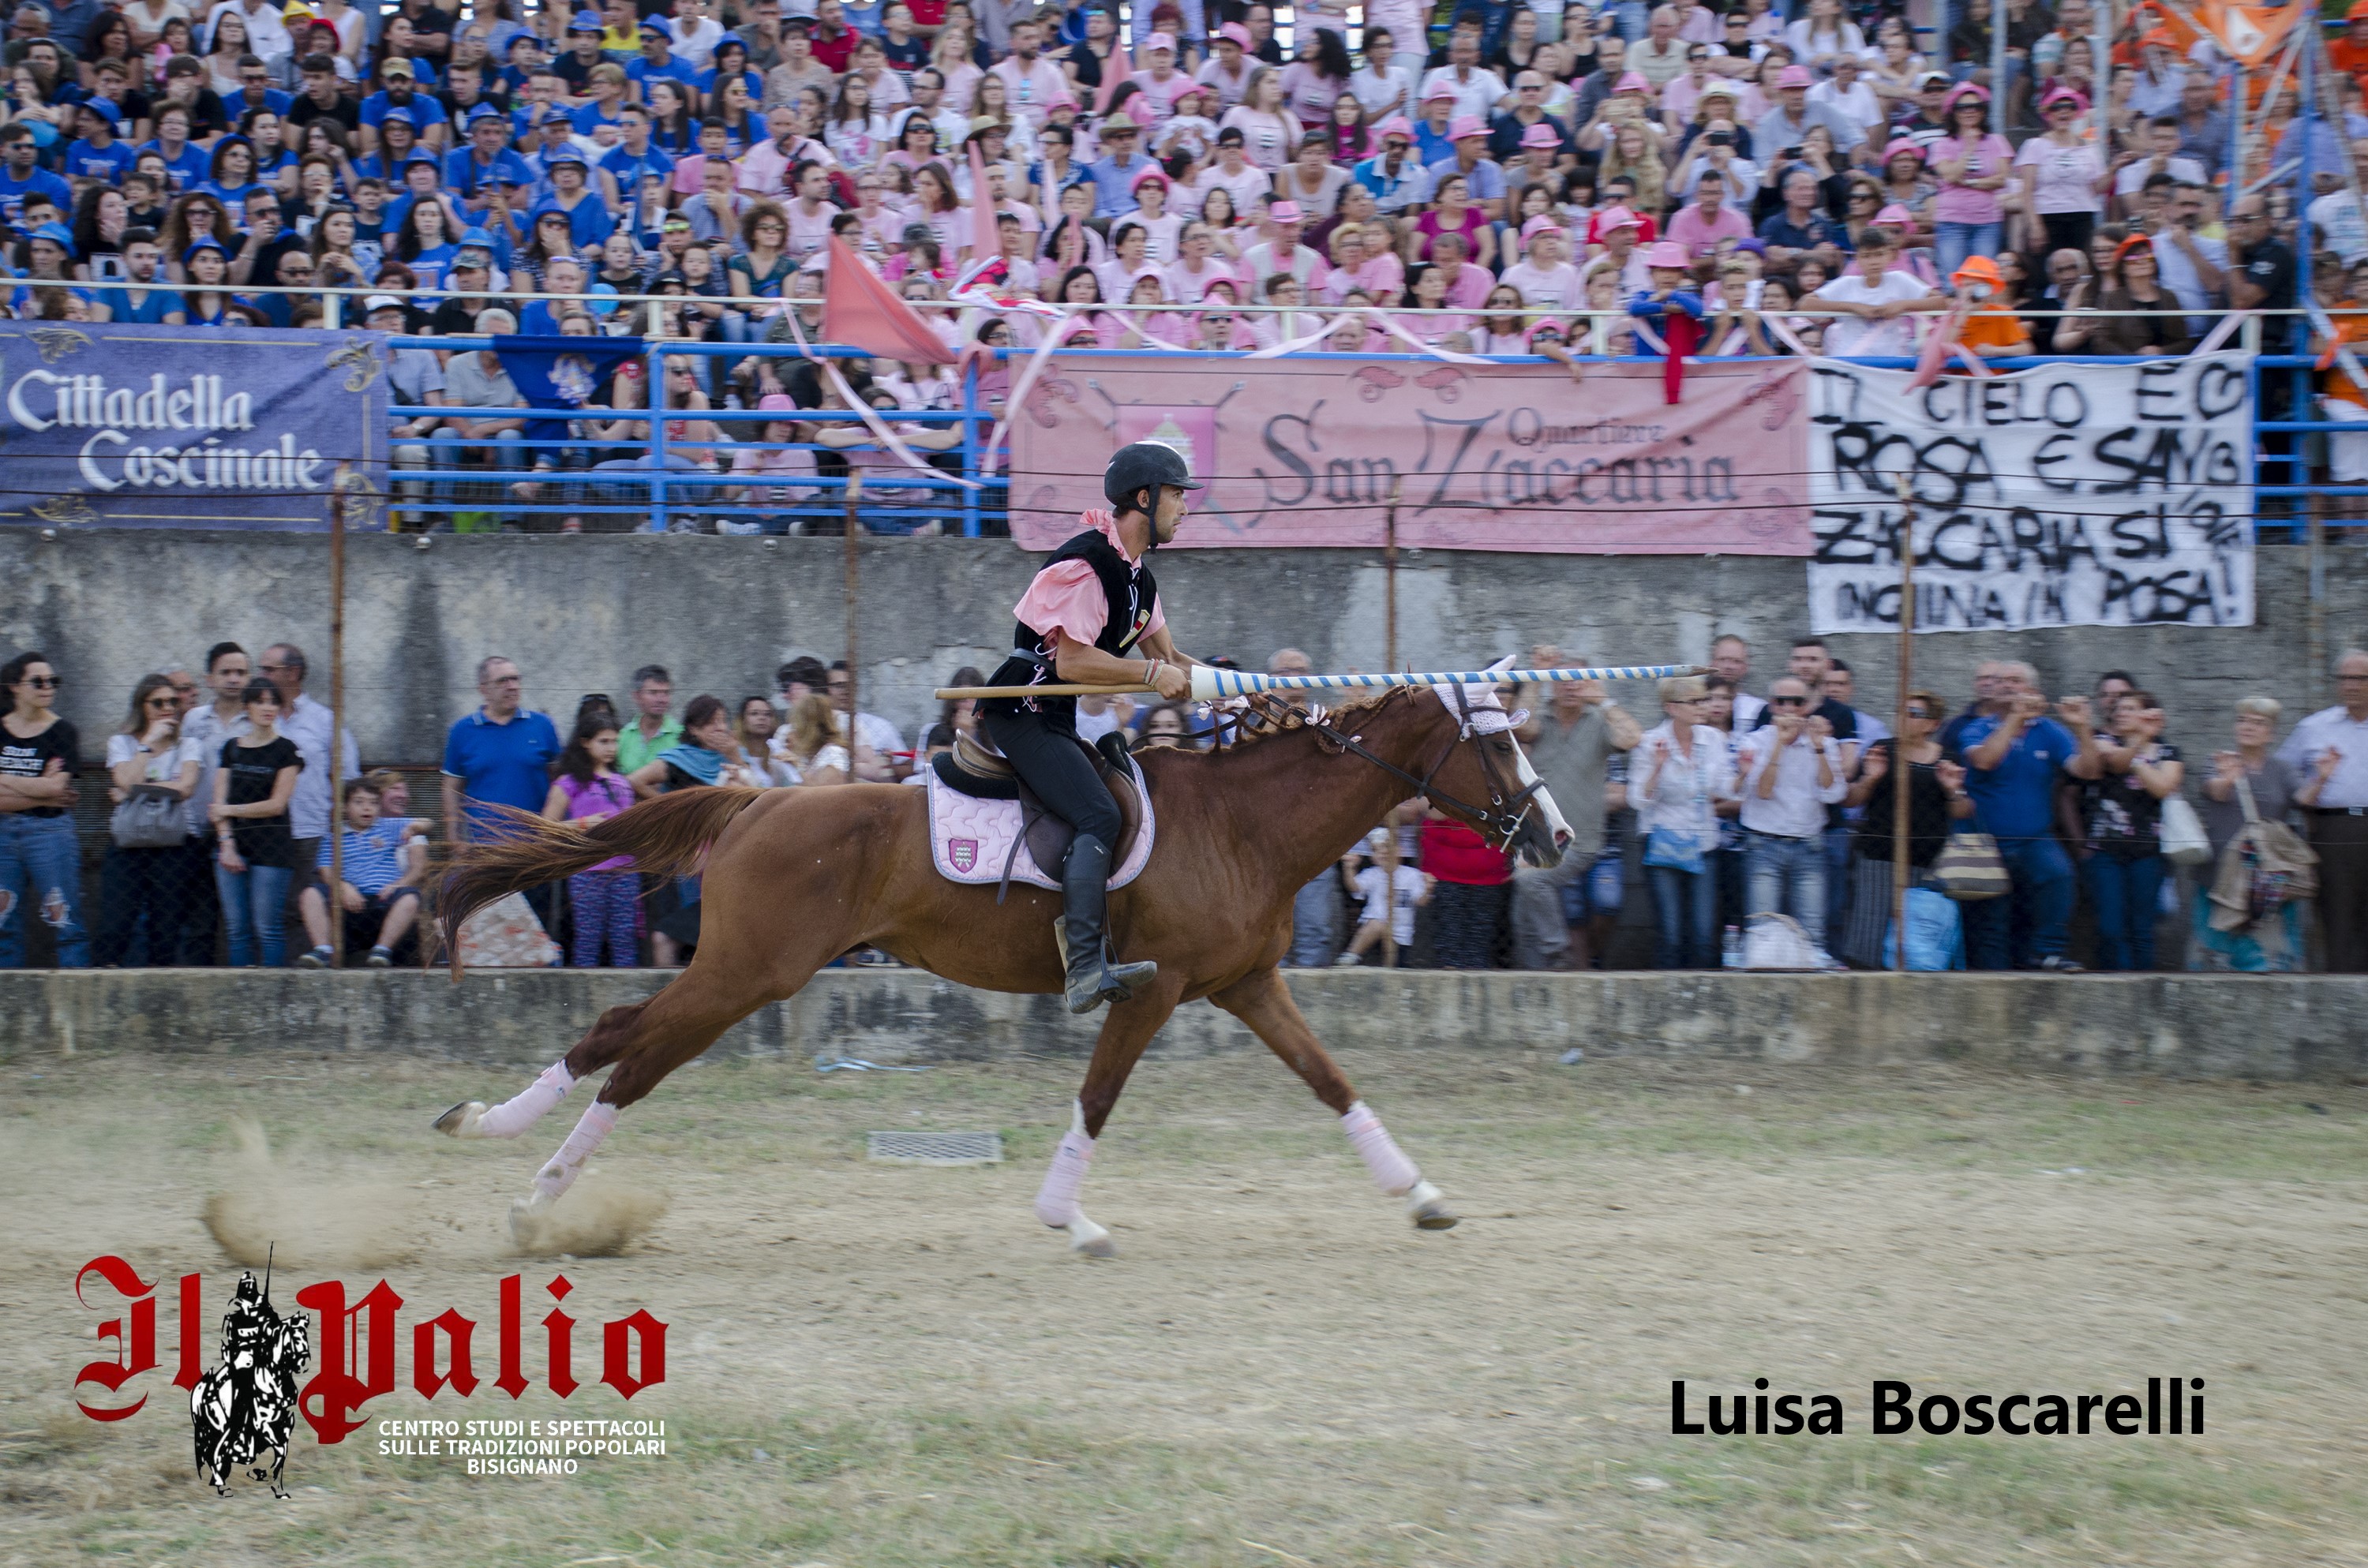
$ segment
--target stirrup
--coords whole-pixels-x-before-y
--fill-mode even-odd
[[[1110,963],[1105,943],[1098,943],[1097,961],[1086,966],[1072,962],[1064,919],[1054,920],[1055,943],[1063,964],[1064,1002],[1071,1014],[1087,1014],[1107,1002],[1117,1003],[1131,999],[1134,992],[1153,980],[1157,974],[1157,963],[1148,960],[1124,964]]]

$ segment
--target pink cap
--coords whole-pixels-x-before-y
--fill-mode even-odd
[[[1926,158],[1924,149],[1911,138],[1900,137],[1890,142],[1884,151],[1883,161],[1887,165],[1892,158],[1904,154],[1914,155],[1921,161]]]
[[[1284,223],[1302,222],[1304,216],[1303,210],[1295,201],[1284,199],[1274,202],[1269,210],[1269,217],[1274,222]]]
[[[1148,38],[1144,45],[1146,51],[1165,51],[1171,53],[1177,52],[1178,47],[1177,41],[1172,35],[1162,33],[1153,33]]]
[[[2044,109],[2060,101],[2069,102],[2078,109],[2086,109],[2089,101],[2080,94],[2068,86],[2058,86],[2044,96],[2041,101],[2041,108]]]
[[[1530,326],[1525,335],[1526,341],[1533,341],[1543,334],[1551,333],[1560,338],[1567,339],[1567,335],[1561,324],[1549,316],[1540,320]]]
[[[1393,115],[1381,122],[1375,129],[1375,135],[1383,140],[1393,136],[1402,137],[1411,141],[1414,135],[1413,125],[1402,115]]]
[[[1246,50],[1252,48],[1253,39],[1247,27],[1240,23],[1229,22],[1223,25],[1218,30],[1218,37],[1235,43]]]
[[[795,411],[796,405],[791,398],[785,393],[771,393],[761,397],[757,408],[761,412],[789,412]]]
[[[1884,227],[1896,227],[1903,230],[1911,229],[1915,226],[1915,220],[1907,209],[1901,204],[1892,203],[1884,205],[1873,220],[1875,225]]]
[[[1551,125],[1543,121],[1531,126],[1523,133],[1520,145],[1523,148],[1536,148],[1549,150],[1559,148],[1561,144],[1561,137]]]
[[[1533,238],[1542,233],[1565,234],[1567,231],[1553,218],[1543,213],[1531,218],[1523,224],[1520,233],[1523,239]]]
[[[1645,258],[1648,268],[1668,268],[1685,269],[1690,267],[1690,258],[1685,246],[1678,242],[1664,240],[1656,243],[1649,247]]]
[[[1465,115],[1456,117],[1452,120],[1447,133],[1450,140],[1458,141],[1473,137],[1486,137],[1489,132],[1485,123],[1476,116]]]
[[[1809,88],[1813,84],[1813,76],[1806,67],[1795,64],[1786,66],[1779,73],[1775,85],[1779,90],[1796,88]]]
[[[1439,101],[1456,102],[1458,96],[1452,88],[1441,85],[1424,96],[1420,101],[1426,104]]]
[[[1634,211],[1622,206],[1614,206],[1605,210],[1598,215],[1596,227],[1598,234],[1606,234],[1619,228],[1641,228],[1641,221]]]
[[[1144,170],[1136,175],[1130,183],[1130,191],[1139,190],[1146,184],[1156,183],[1167,188],[1172,188],[1172,185],[1167,175],[1159,167],[1155,166]]]
[[[1045,106],[1048,111],[1054,108],[1066,108],[1075,110],[1080,107],[1076,97],[1064,88],[1057,91],[1048,98]]]
[[[1652,85],[1640,72],[1627,71],[1616,82],[1613,90],[1614,94],[1629,92],[1650,93]]]

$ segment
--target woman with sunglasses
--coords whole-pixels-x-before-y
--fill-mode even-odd
[[[203,962],[211,956],[181,951],[195,890],[188,886],[186,844],[132,847],[110,840],[101,869],[101,905],[93,958],[99,968],[122,965],[145,925],[144,957],[149,967]],[[176,826],[185,826],[187,803],[203,769],[199,743],[180,733],[181,699],[168,676],[153,673],[137,683],[126,722],[108,739],[109,799],[119,804],[138,791],[172,797]]]
[[[2099,215],[2102,192],[2110,188],[2111,176],[2097,147],[2080,136],[2076,124],[2087,103],[2078,93],[2060,85],[2043,98],[2041,108],[2047,130],[2025,142],[2013,162],[2021,185],[2018,198],[2031,225],[2043,233],[2046,250],[2086,249]]]
[[[0,970],[23,967],[26,921],[36,915],[53,933],[56,968],[88,967],[90,947],[79,907],[79,856],[70,811],[76,798],[72,777],[81,763],[76,728],[54,712],[59,676],[41,653],[26,652],[0,667],[0,692],[8,703],[0,716]]]
[[[1946,759],[1934,734],[1946,713],[1941,702],[1928,691],[1916,691],[1907,698],[1904,739],[1886,738],[1871,743],[1861,760],[1859,777],[1843,799],[1845,806],[1865,808],[1851,837],[1850,888],[1848,919],[1837,954],[1854,969],[1877,970],[1885,967],[1884,950],[1892,903],[1896,777],[1892,765],[1903,754],[1908,765],[1909,849],[1911,885],[1918,885],[1947,841],[1952,822],[1973,816],[1964,767]]]

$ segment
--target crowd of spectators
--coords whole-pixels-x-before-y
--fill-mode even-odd
[[[1964,706],[1923,690],[1908,698],[1904,736],[1861,701],[1851,671],[1812,637],[1791,645],[1783,671],[1755,692],[1749,647],[1729,635],[1713,644],[1712,676],[1660,682],[1657,715],[1633,712],[1598,682],[1503,693],[1527,717],[1519,733],[1574,835],[1555,869],[1520,867],[1471,829],[1415,798],[1296,896],[1291,963],[1304,967],[1396,961],[1455,968],[1589,969],[1611,964],[1623,904],[1639,885],[1650,904],[1655,967],[1700,970],[1737,963],[1741,934],[1761,915],[1786,915],[1835,967],[1883,968],[1893,874],[1894,790],[1907,779],[1910,861],[1919,885],[1958,831],[1989,835],[2004,865],[2005,895],[1960,904],[1968,967],[2043,971],[2237,970],[2368,971],[2368,651],[2347,651],[2338,664],[2339,703],[2285,728],[2277,701],[2248,696],[2226,715],[2229,743],[2202,758],[2166,742],[2163,705],[2120,670],[2051,700],[2024,663],[1983,663]],[[199,673],[175,666],[142,679],[104,751],[110,821],[95,910],[84,892],[74,815],[84,742],[55,709],[63,675],[37,652],[0,665],[0,967],[22,965],[30,922],[44,925],[58,965],[330,964],[335,948],[370,966],[416,960],[420,893],[450,846],[501,829],[499,808],[592,822],[667,791],[724,784],[802,789],[921,781],[930,757],[976,728],[974,703],[953,700],[913,734],[859,705],[848,668],[804,657],[779,667],[769,695],[679,697],[664,666],[637,669],[622,703],[596,692],[562,722],[526,704],[524,672],[499,655],[477,666],[480,705],[449,728],[436,817],[416,816],[402,773],[358,770],[352,738],[308,692],[302,650],[217,644]],[[646,879],[620,858],[526,895],[534,916],[576,967],[682,964],[700,938],[698,879]],[[2250,818],[2300,824],[2318,858],[2314,933],[2299,899],[2260,901],[2236,929],[2213,919],[2213,870],[2182,883],[2164,858],[2165,803],[2192,801],[2218,863]],[[1081,735],[1121,734],[1133,748],[1208,748],[1231,721],[1221,707],[1136,703],[1123,697],[1080,699]],[[337,738],[342,823],[333,857],[330,754]],[[1276,674],[1311,673],[1306,654],[1286,648],[1269,662]],[[157,798],[171,805],[163,836],[134,808]],[[1537,668],[1586,662],[1541,646]],[[2185,938],[2159,948],[2166,920]]]
[[[912,302],[973,301],[926,313],[950,347],[1033,347],[1050,332],[1095,347],[1413,348],[1487,354],[1912,352],[1922,319],[1970,287],[1981,301],[1964,339],[1983,355],[2184,353],[2231,307],[2294,307],[2301,245],[2317,249],[2322,301],[2345,304],[2368,243],[2350,170],[2368,134],[2351,66],[2332,72],[2315,108],[2224,55],[2173,7],[2124,6],[2100,67],[2089,0],[2007,6],[2007,80],[1991,82],[1987,0],[1965,0],[1945,39],[1918,32],[1892,0],[1663,5],[1310,4],[1279,19],[1263,1],[608,0],[603,8],[406,0],[380,11],[332,0],[25,0],[7,19],[0,198],[17,316],[270,328],[323,322],[322,286],[374,290],[342,301],[339,318],[409,334],[650,335],[734,345],[815,335],[832,235]],[[737,528],[798,494],[771,476],[900,461],[858,428],[786,417],[833,404],[827,387],[762,357],[684,356],[652,390],[638,362],[594,359],[555,389],[492,355],[423,349],[404,357],[395,383],[414,405],[675,410],[690,466],[747,474]],[[528,472],[648,442],[646,415],[550,423],[483,415],[408,419],[398,435],[458,442],[469,461]],[[874,360],[853,392],[890,415],[946,413],[962,396],[944,367]],[[2329,371],[2335,416],[2368,420],[2368,392]],[[2265,99],[2261,134],[2232,136],[2232,108]],[[955,438],[926,419],[900,432],[919,449]],[[779,423],[700,418],[722,410],[780,412]],[[2306,190],[2262,176],[2302,160]]]

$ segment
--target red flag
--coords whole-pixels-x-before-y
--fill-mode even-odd
[[[870,269],[842,237],[834,234],[829,241],[829,260],[825,289],[823,335],[831,342],[859,347],[875,356],[916,363],[953,364],[957,357],[911,307]]]
[[[973,263],[984,263],[999,255],[1000,245],[996,209],[990,191],[989,182],[980,142],[973,138],[969,142],[968,155],[972,177],[972,205],[973,225],[972,259]]]

